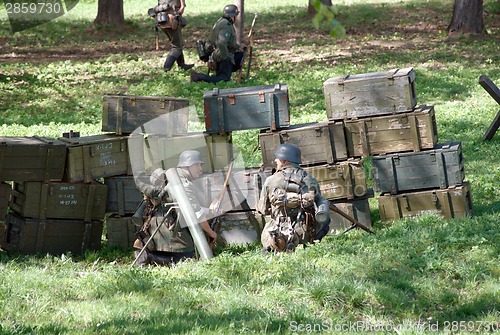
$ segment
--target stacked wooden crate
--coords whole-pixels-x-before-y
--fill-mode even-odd
[[[64,141],[43,137],[0,137],[0,180],[9,182],[9,188],[3,183],[1,188],[3,203],[2,217],[6,213],[5,218],[2,248],[25,253],[47,253],[58,254],[66,252],[81,253],[87,250],[99,250],[102,231],[102,221],[106,199],[106,186],[93,182],[70,182],[65,179],[65,168],[69,149]],[[4,210],[6,202],[9,210]]]
[[[344,125],[349,156],[372,157],[373,164],[372,173],[375,191],[383,193],[378,198],[381,220],[390,220],[413,216],[426,212],[436,212],[448,218],[465,215],[471,213],[470,189],[468,183],[464,183],[463,161],[460,143],[438,144],[438,134],[436,124],[434,107],[424,105],[417,107],[415,84],[415,71],[410,68],[342,77],[330,78],[323,85],[329,119],[342,121]]]
[[[134,178],[141,176],[148,176],[157,168],[169,169],[177,166],[180,154],[186,150],[196,150],[200,152],[204,161],[203,168],[204,173],[208,174],[226,167],[233,158],[231,133],[219,134],[213,134],[198,132],[190,132],[188,128],[189,114],[189,103],[188,99],[153,96],[110,95],[103,95],[103,106],[102,131],[114,132],[115,136],[126,136],[129,155],[130,169],[127,173],[117,174],[104,178],[104,182],[108,187],[108,201],[107,212],[111,214],[106,219],[108,245],[112,246],[117,245],[124,249],[131,248],[136,237],[135,233],[140,227],[140,220],[135,220],[133,214],[138,208],[143,198],[141,193],[137,189]]]
[[[214,89],[204,93],[204,108],[206,133],[221,136],[234,132],[253,129],[274,131],[289,127],[290,121],[290,112],[288,88],[286,84],[277,84],[229,89]],[[222,209],[225,214],[220,221],[220,234],[222,243],[231,244],[239,244],[259,241],[262,227],[255,217],[255,210],[262,185],[266,178],[272,174],[271,169],[259,168],[235,168],[229,181],[228,191],[222,202]],[[225,171],[220,171],[209,176],[205,187],[209,197],[208,202],[218,198],[225,178]]]

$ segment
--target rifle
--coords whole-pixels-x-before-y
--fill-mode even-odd
[[[222,206],[222,201],[224,197],[227,188],[229,184],[229,181],[234,161],[232,161],[229,166],[228,170],[226,174],[225,180],[216,203],[213,220],[210,224],[210,228],[214,231],[216,231],[219,222],[220,214]],[[213,249],[213,244],[214,246],[215,241],[212,241],[210,245],[211,249]]]
[[[246,79],[248,79],[250,70],[252,54],[253,46],[253,32],[255,24],[258,14],[256,13],[255,12],[254,16],[248,36],[249,44],[248,49],[249,47],[248,54],[249,52],[248,60],[249,58],[247,71],[246,75]],[[239,70],[238,78],[236,83],[240,83],[242,78],[242,73],[243,67],[242,65]],[[247,52],[245,51],[241,62],[243,66],[245,55],[246,56]]]
[[[376,234],[372,230],[367,227],[360,222],[356,220],[336,207],[335,204],[331,203],[329,205],[330,210],[331,210],[337,213],[348,220],[352,223],[350,227],[340,234],[341,235],[357,227],[371,234]]]

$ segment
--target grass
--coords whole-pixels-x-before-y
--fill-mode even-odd
[[[219,88],[285,83],[289,86],[293,124],[327,119],[321,84],[330,77],[408,67],[416,69],[417,103],[435,106],[440,141],[462,141],[466,178],[471,184],[475,216],[447,220],[431,215],[391,222],[380,222],[376,199],[370,200],[375,236],[356,230],[342,236],[329,236],[321,243],[288,255],[262,256],[258,245],[218,248],[217,257],[205,262],[186,262],[171,268],[130,269],[132,254],[104,245],[101,251],[80,256],[21,255],[0,253],[0,334],[182,334],[262,334],[308,333],[321,330],[327,333],[347,333],[345,326],[356,324],[383,334],[391,326],[403,327],[403,334],[426,334],[430,330],[467,332],[499,330],[499,283],[500,161],[499,133],[488,143],[481,138],[499,109],[498,105],[478,83],[479,75],[486,74],[498,87],[500,80],[498,44],[499,36],[499,10],[497,2],[484,0],[487,36],[448,38],[444,32],[453,12],[453,1],[339,1],[339,18],[348,33],[344,39],[332,40],[325,31],[315,31],[305,12],[306,3],[289,0],[285,2],[258,0],[246,4],[247,21],[251,21],[254,12],[260,13],[256,26],[254,63],[249,80],[243,83],[220,83]],[[189,83],[188,75],[176,68],[167,74],[160,70],[169,46],[162,36],[160,50],[155,50],[151,21],[144,13],[156,3],[125,0],[126,28],[93,28],[91,23],[96,14],[97,2],[85,0],[58,20],[12,35],[3,9],[0,15],[0,136],[59,136],[70,129],[89,135],[101,132],[102,94],[162,95],[189,98],[201,124],[203,93],[215,86],[205,83]],[[193,42],[205,38],[226,2],[193,0],[187,6],[186,57],[202,71],[204,64],[197,60]],[[235,134],[235,141],[245,154],[248,164],[254,166],[260,162],[256,130]],[[461,330],[455,320],[469,322]]]

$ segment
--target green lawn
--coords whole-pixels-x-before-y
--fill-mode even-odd
[[[431,215],[391,222],[380,222],[376,198],[370,201],[375,236],[356,230],[341,236],[329,236],[319,244],[287,255],[261,255],[259,246],[218,248],[216,257],[204,262],[190,261],[171,268],[131,268],[132,254],[104,246],[100,252],[77,256],[25,256],[0,252],[0,334],[225,334],[352,333],[363,331],[378,333],[426,334],[434,330],[457,333],[499,332],[500,177],[500,132],[488,143],[481,139],[500,107],[478,83],[479,76],[485,74],[500,87],[499,63],[500,9],[497,1],[484,0],[487,35],[448,38],[445,31],[452,15],[453,1],[412,0],[402,1],[338,1],[339,19],[348,33],[344,39],[332,39],[327,32],[314,30],[306,11],[307,1],[252,1],[245,6],[247,28],[255,12],[259,13],[255,34],[255,56],[250,78],[243,83],[221,83],[216,87],[225,88],[286,83],[289,88],[293,124],[326,120],[322,83],[332,77],[410,67],[415,69],[418,104],[434,105],[440,142],[462,141],[466,180],[471,183],[474,217],[447,220]],[[154,35],[147,9],[157,3],[125,0],[126,27],[95,30],[91,23],[96,14],[96,1],[82,1],[65,16],[36,28],[12,34],[2,6],[0,18],[0,136],[58,136],[70,130],[80,131],[83,136],[100,133],[103,94],[159,95],[187,98],[195,109],[192,127],[202,127],[203,93],[215,87],[209,83],[189,83],[189,74],[176,68],[167,74],[160,70],[169,48],[163,35],[159,51],[154,50]],[[184,31],[186,57],[202,72],[205,64],[198,60],[194,45],[196,39],[205,39],[226,2],[191,0],[186,9],[188,24]],[[243,152],[247,166],[257,166],[261,159],[255,130],[234,134],[235,143]]]

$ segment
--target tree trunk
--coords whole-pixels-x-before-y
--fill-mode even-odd
[[[447,29],[448,35],[467,34],[477,34],[486,33],[483,18],[483,0],[455,0],[452,20]]]
[[[235,0],[234,3],[238,8],[240,13],[239,14],[235,19],[234,28],[235,26],[236,35],[236,39],[238,44],[246,43],[244,33],[244,0]]]
[[[98,11],[96,19],[94,21],[95,25],[105,26],[109,25],[120,26],[124,24],[123,0],[98,0]]]
[[[313,5],[312,4],[313,0],[309,0],[308,3],[308,14],[311,15],[315,15],[316,13],[316,11]],[[321,0],[322,3],[327,6],[332,6],[332,0]]]

